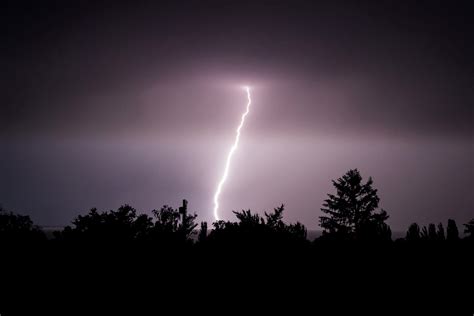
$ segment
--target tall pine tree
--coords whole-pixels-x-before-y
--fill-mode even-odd
[[[320,225],[323,229],[323,235],[342,239],[358,239],[356,240],[378,239],[391,240],[391,234],[390,227],[384,222],[388,217],[387,213],[383,210],[378,212],[379,197],[377,195],[377,190],[372,187],[373,181],[370,177],[366,183],[362,183],[362,178],[358,170],[354,169],[349,171],[340,178],[335,181],[333,179],[333,184],[336,189],[336,195],[328,194],[328,199],[326,199],[321,210],[326,215],[320,217]]]

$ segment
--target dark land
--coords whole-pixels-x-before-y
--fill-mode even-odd
[[[301,312],[313,304],[321,304],[318,310],[331,312],[380,310],[403,313],[410,308],[420,308],[426,312],[433,309],[449,311],[451,316],[472,311],[474,220],[464,224],[466,234],[461,239],[456,222],[450,219],[445,230],[442,223],[421,228],[415,223],[409,227],[405,237],[392,240],[390,228],[385,222],[389,213],[378,209],[378,198],[371,179],[365,183],[357,170],[351,170],[334,182],[336,193],[329,195],[321,210],[327,215],[320,218],[323,234],[314,240],[308,240],[306,228],[300,223],[287,224],[283,220],[284,204],[261,216],[250,211],[234,212],[237,221],[217,221],[210,228],[204,221],[198,231],[197,216],[189,212],[186,199],[178,209],[166,206],[152,212],[154,217],[139,213],[127,204],[113,211],[101,212],[94,209],[74,219],[72,225],[56,232],[49,239],[29,218],[2,210],[0,214],[1,268],[2,274],[2,315],[16,314],[31,309],[48,309],[60,302],[69,308],[98,304],[114,308],[131,304],[137,309],[154,307],[148,301],[158,300],[162,310],[178,305],[181,310],[192,310],[205,300],[211,306],[243,308],[256,304],[268,312],[277,312],[284,306]]]

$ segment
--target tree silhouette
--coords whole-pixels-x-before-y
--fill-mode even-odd
[[[183,205],[177,210],[165,204],[160,210],[153,210],[152,212],[156,221],[150,231],[151,235],[154,240],[172,243],[189,243],[193,241],[190,238],[197,226],[194,222],[197,216],[196,214],[188,214],[187,207],[188,201],[183,199]]]
[[[438,229],[434,223],[430,223],[429,225],[422,228],[420,236],[422,240],[427,241],[441,241],[445,240],[445,234],[443,225],[440,222],[438,225]]]
[[[200,230],[198,236],[198,241],[202,243],[203,241],[204,243],[207,238],[207,228],[208,230],[207,222],[201,222],[201,225]]]
[[[143,238],[152,225],[152,221],[150,217],[144,214],[137,216],[136,210],[129,205],[123,205],[116,211],[98,212],[96,208],[92,208],[87,215],[80,215],[72,221],[73,227],[67,226],[62,233],[57,236],[60,238],[78,240],[82,241],[123,242]]]
[[[432,241],[436,240],[437,235],[436,232],[436,226],[432,223],[431,223],[427,226],[423,226],[423,227],[421,230],[420,236],[422,240],[427,241]]]
[[[58,239],[94,242],[128,242],[138,240],[143,240],[167,243],[182,243],[191,242],[190,236],[197,225],[194,222],[196,215],[190,215],[187,211],[187,201],[183,200],[183,206],[176,210],[169,206],[165,205],[159,210],[152,210],[153,218],[145,214],[137,215],[137,211],[132,207],[128,205],[123,205],[116,211],[98,212],[96,208],[91,209],[87,215],[80,215],[72,221],[73,226],[67,226],[62,233],[55,234]]]
[[[439,223],[437,227],[436,238],[438,241],[442,241],[446,240],[444,227],[443,227],[442,223]]]
[[[459,240],[459,233],[458,228],[454,219],[448,219],[447,232],[446,230],[447,235],[446,237],[448,241],[455,241]]]
[[[474,240],[474,219],[471,219],[468,223],[464,224],[465,228],[464,232],[466,235],[466,237],[465,238],[469,240]]]
[[[423,240],[429,240],[429,236],[428,229],[426,226],[423,226],[420,233],[420,238]]]
[[[436,227],[434,223],[430,223],[428,227],[428,240],[433,240],[431,241],[437,240],[437,234]]]
[[[412,223],[409,227],[406,234],[405,240],[413,242],[419,241],[421,238],[420,232],[420,228],[418,224],[416,223]]]
[[[239,222],[219,221],[213,223],[214,228],[209,235],[209,241],[216,243],[222,243],[243,245],[255,247],[262,246],[286,245],[303,244],[307,242],[307,231],[303,224],[298,222],[294,224],[287,224],[283,222],[284,204],[274,209],[272,213],[265,212],[263,218],[259,214],[255,214],[248,210],[243,210],[239,212],[233,211],[238,221]]]
[[[364,185],[362,182],[362,178],[358,170],[354,169],[349,171],[336,181],[332,180],[336,190],[336,195],[328,194],[329,198],[325,200],[321,211],[328,216],[320,216],[320,225],[323,229],[323,235],[339,239],[354,239],[358,240],[379,239],[391,239],[391,230],[385,222],[388,217],[387,213],[383,210],[376,212],[379,202],[379,198],[377,195],[377,190],[372,187],[373,181],[370,177]]]
[[[269,213],[265,212],[266,224],[269,229],[284,236],[285,239],[305,240],[307,237],[307,231],[304,225],[298,222],[288,225],[283,222],[284,203],[282,205],[274,209],[273,213]]]
[[[33,224],[33,222],[29,216],[15,214],[4,209],[0,206],[0,242],[15,242],[19,241],[28,242],[41,240],[45,240],[45,235],[41,229],[37,226]]]

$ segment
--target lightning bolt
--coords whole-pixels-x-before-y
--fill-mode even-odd
[[[245,117],[249,114],[251,103],[250,87],[246,86],[243,88],[246,90],[248,102],[246,107],[246,111],[242,114],[240,123],[236,131],[236,135],[234,143],[229,152],[227,158],[223,175],[217,186],[216,191],[214,195],[214,211],[213,211],[216,222],[219,220],[218,212],[219,206],[219,197],[221,193],[223,185],[227,179],[230,165],[232,157],[238,146],[240,138],[241,130],[245,122]]]

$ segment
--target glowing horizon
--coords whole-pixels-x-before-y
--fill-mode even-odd
[[[250,86],[244,86],[245,91],[246,89],[248,102],[246,107],[246,111],[242,114],[240,123],[236,131],[236,135],[233,146],[231,148],[227,157],[224,172],[222,177],[217,186],[216,191],[214,195],[214,210],[213,212],[215,220],[218,221],[219,219],[218,211],[219,205],[219,197],[221,193],[223,185],[227,179],[228,176],[231,159],[238,146],[240,138],[241,130],[245,122],[245,117],[249,114],[251,103]]]

